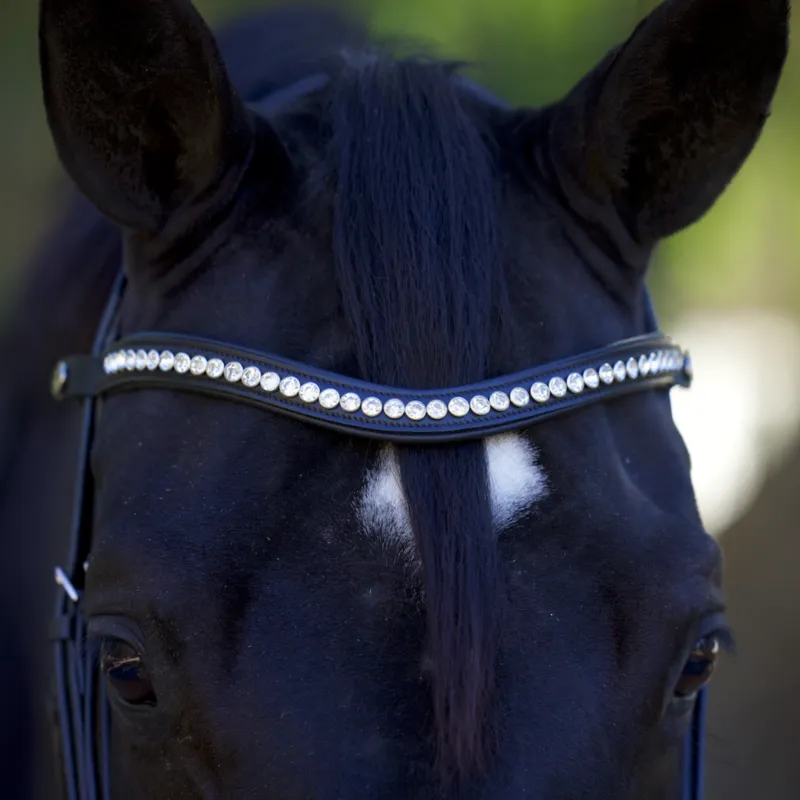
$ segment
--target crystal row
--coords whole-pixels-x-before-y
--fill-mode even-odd
[[[221,379],[231,383],[240,382],[248,388],[260,387],[267,394],[277,393],[288,398],[297,398],[310,405],[317,404],[328,411],[338,408],[350,413],[359,411],[371,419],[382,414],[391,419],[399,419],[404,416],[418,422],[426,417],[436,420],[449,416],[460,418],[470,413],[480,416],[508,410],[511,405],[522,409],[532,401],[541,405],[570,394],[577,395],[609,385],[662,373],[684,372],[691,374],[690,358],[676,347],[601,365],[563,376],[557,375],[546,381],[538,381],[528,388],[521,386],[514,387],[508,392],[494,391],[488,397],[479,394],[468,398],[457,396],[446,401],[435,399],[426,403],[420,400],[403,401],[395,398],[383,402],[374,396],[363,398],[353,392],[339,393],[338,389],[321,387],[315,382],[304,382],[292,375],[280,375],[272,371],[262,372],[259,367],[197,354],[192,356],[184,352],[132,350],[121,350],[108,354],[103,361],[104,371],[110,375],[126,371],[159,371]]]

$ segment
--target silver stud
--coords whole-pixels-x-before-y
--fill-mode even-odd
[[[530,401],[529,393],[521,387],[514,387],[510,393],[510,400],[513,405],[521,408],[527,406]]]
[[[137,371],[142,371],[146,369],[147,365],[147,352],[141,349],[136,351],[135,358],[135,367]]]
[[[405,413],[408,418],[417,421],[422,420],[426,414],[426,406],[422,402],[414,400],[406,404]]]
[[[292,397],[297,396],[300,390],[300,382],[295,376],[287,376],[280,381],[279,390],[282,395],[286,397]]]
[[[531,388],[531,397],[538,403],[544,403],[548,401],[550,397],[550,390],[546,383],[540,382],[535,382]]]
[[[158,367],[159,363],[159,353],[155,350],[150,350],[147,354],[146,364],[146,368],[150,371],[154,370]]]
[[[618,382],[623,382],[627,376],[627,372],[626,368],[625,363],[621,361],[617,361],[615,364],[613,369],[614,377]]]
[[[166,350],[161,352],[159,360],[159,368],[165,372],[169,371],[173,368],[175,361],[175,356],[170,350]]]
[[[567,392],[567,385],[563,378],[556,376],[551,379],[549,383],[550,393],[557,398],[561,398],[565,396]]]
[[[225,365],[221,359],[213,358],[208,361],[206,368],[206,375],[211,378],[216,379],[223,375]]]
[[[234,361],[226,364],[224,370],[224,376],[226,380],[232,383],[238,382],[241,378],[243,374],[243,367],[241,363]]]
[[[379,398],[373,397],[368,397],[362,402],[361,409],[363,414],[368,417],[376,417],[382,412],[383,408],[382,402]]]
[[[394,398],[387,401],[384,405],[384,414],[391,419],[399,419],[405,414],[405,405],[401,400]]]
[[[356,393],[347,393],[341,397],[339,405],[344,410],[352,413],[358,410],[361,405],[361,398]]]
[[[606,385],[610,385],[614,380],[614,374],[613,369],[610,364],[606,363],[599,368],[598,372],[600,380]]]
[[[448,409],[451,414],[456,417],[463,417],[470,411],[470,403],[463,397],[458,396],[451,399],[448,403]]]
[[[448,408],[443,401],[436,399],[428,402],[426,409],[428,416],[435,420],[439,420],[445,417],[448,412]]]
[[[584,379],[580,373],[572,373],[568,375],[566,383],[569,390],[574,394],[580,394],[584,389]]]
[[[267,372],[262,375],[260,383],[262,389],[267,392],[274,392],[278,387],[280,383],[280,376],[274,372]]]
[[[326,409],[332,409],[339,405],[340,395],[336,389],[328,388],[321,392],[319,398],[319,402],[322,407]]]
[[[299,391],[299,395],[302,400],[307,403],[312,403],[317,401],[321,393],[320,388],[315,382],[307,382],[300,387]]]
[[[190,371],[192,375],[199,376],[206,372],[208,361],[203,355],[195,355],[190,362]]]
[[[643,376],[647,376],[650,371],[650,363],[647,355],[642,354],[639,358],[638,363],[639,369],[639,373]]]
[[[592,368],[589,368],[584,371],[583,376],[585,386],[590,389],[596,389],[599,385],[600,379],[596,370]]]
[[[501,391],[495,391],[490,396],[489,401],[492,408],[497,411],[502,412],[508,409],[510,404],[510,400],[507,394]]]
[[[481,416],[488,414],[491,410],[491,406],[489,401],[484,395],[476,395],[470,399],[470,408],[474,414]]]
[[[637,360],[632,357],[628,359],[626,365],[626,369],[628,376],[632,379],[638,378],[639,374],[639,366]]]
[[[254,366],[249,366],[244,369],[241,381],[246,387],[253,388],[258,386],[261,378],[261,372],[259,368]]]
[[[187,353],[179,352],[175,357],[174,368],[175,372],[182,374],[186,373],[189,369],[191,360]]]

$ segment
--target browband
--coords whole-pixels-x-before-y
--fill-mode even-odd
[[[57,397],[90,397],[118,391],[148,388],[175,389],[231,399],[291,416],[342,433],[393,442],[434,443],[481,438],[519,428],[578,407],[639,390],[691,385],[691,362],[688,354],[660,333],[638,336],[606,347],[513,374],[473,384],[436,390],[413,390],[376,385],[278,357],[206,339],[163,333],[138,333],[115,342],[114,348],[98,356],[74,356],[57,364],[52,389]]]

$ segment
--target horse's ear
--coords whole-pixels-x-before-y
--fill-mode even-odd
[[[705,214],[730,182],[751,151],[770,112],[770,105],[785,61],[788,44],[788,0],[670,0],[653,10],[624,45],[615,50],[560,103],[551,108],[550,147],[554,166],[564,180],[577,185],[593,202],[613,206],[635,239],[646,246],[693,223]]]
[[[47,117],[61,162],[83,193],[107,216],[124,227],[145,232],[156,232],[171,214],[212,191],[246,162],[254,136],[248,114],[232,88],[211,33],[189,0],[40,0],[40,62]]]

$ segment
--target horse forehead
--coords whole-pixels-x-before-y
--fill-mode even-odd
[[[519,434],[505,434],[485,440],[485,454],[494,528],[498,532],[510,526],[526,514],[536,502],[546,496],[548,484],[545,473],[539,462],[538,453],[530,442]],[[396,450],[389,445],[382,451],[374,468],[367,474],[358,504],[359,519],[365,530],[375,535],[387,538],[404,547],[409,547],[414,540]]]

